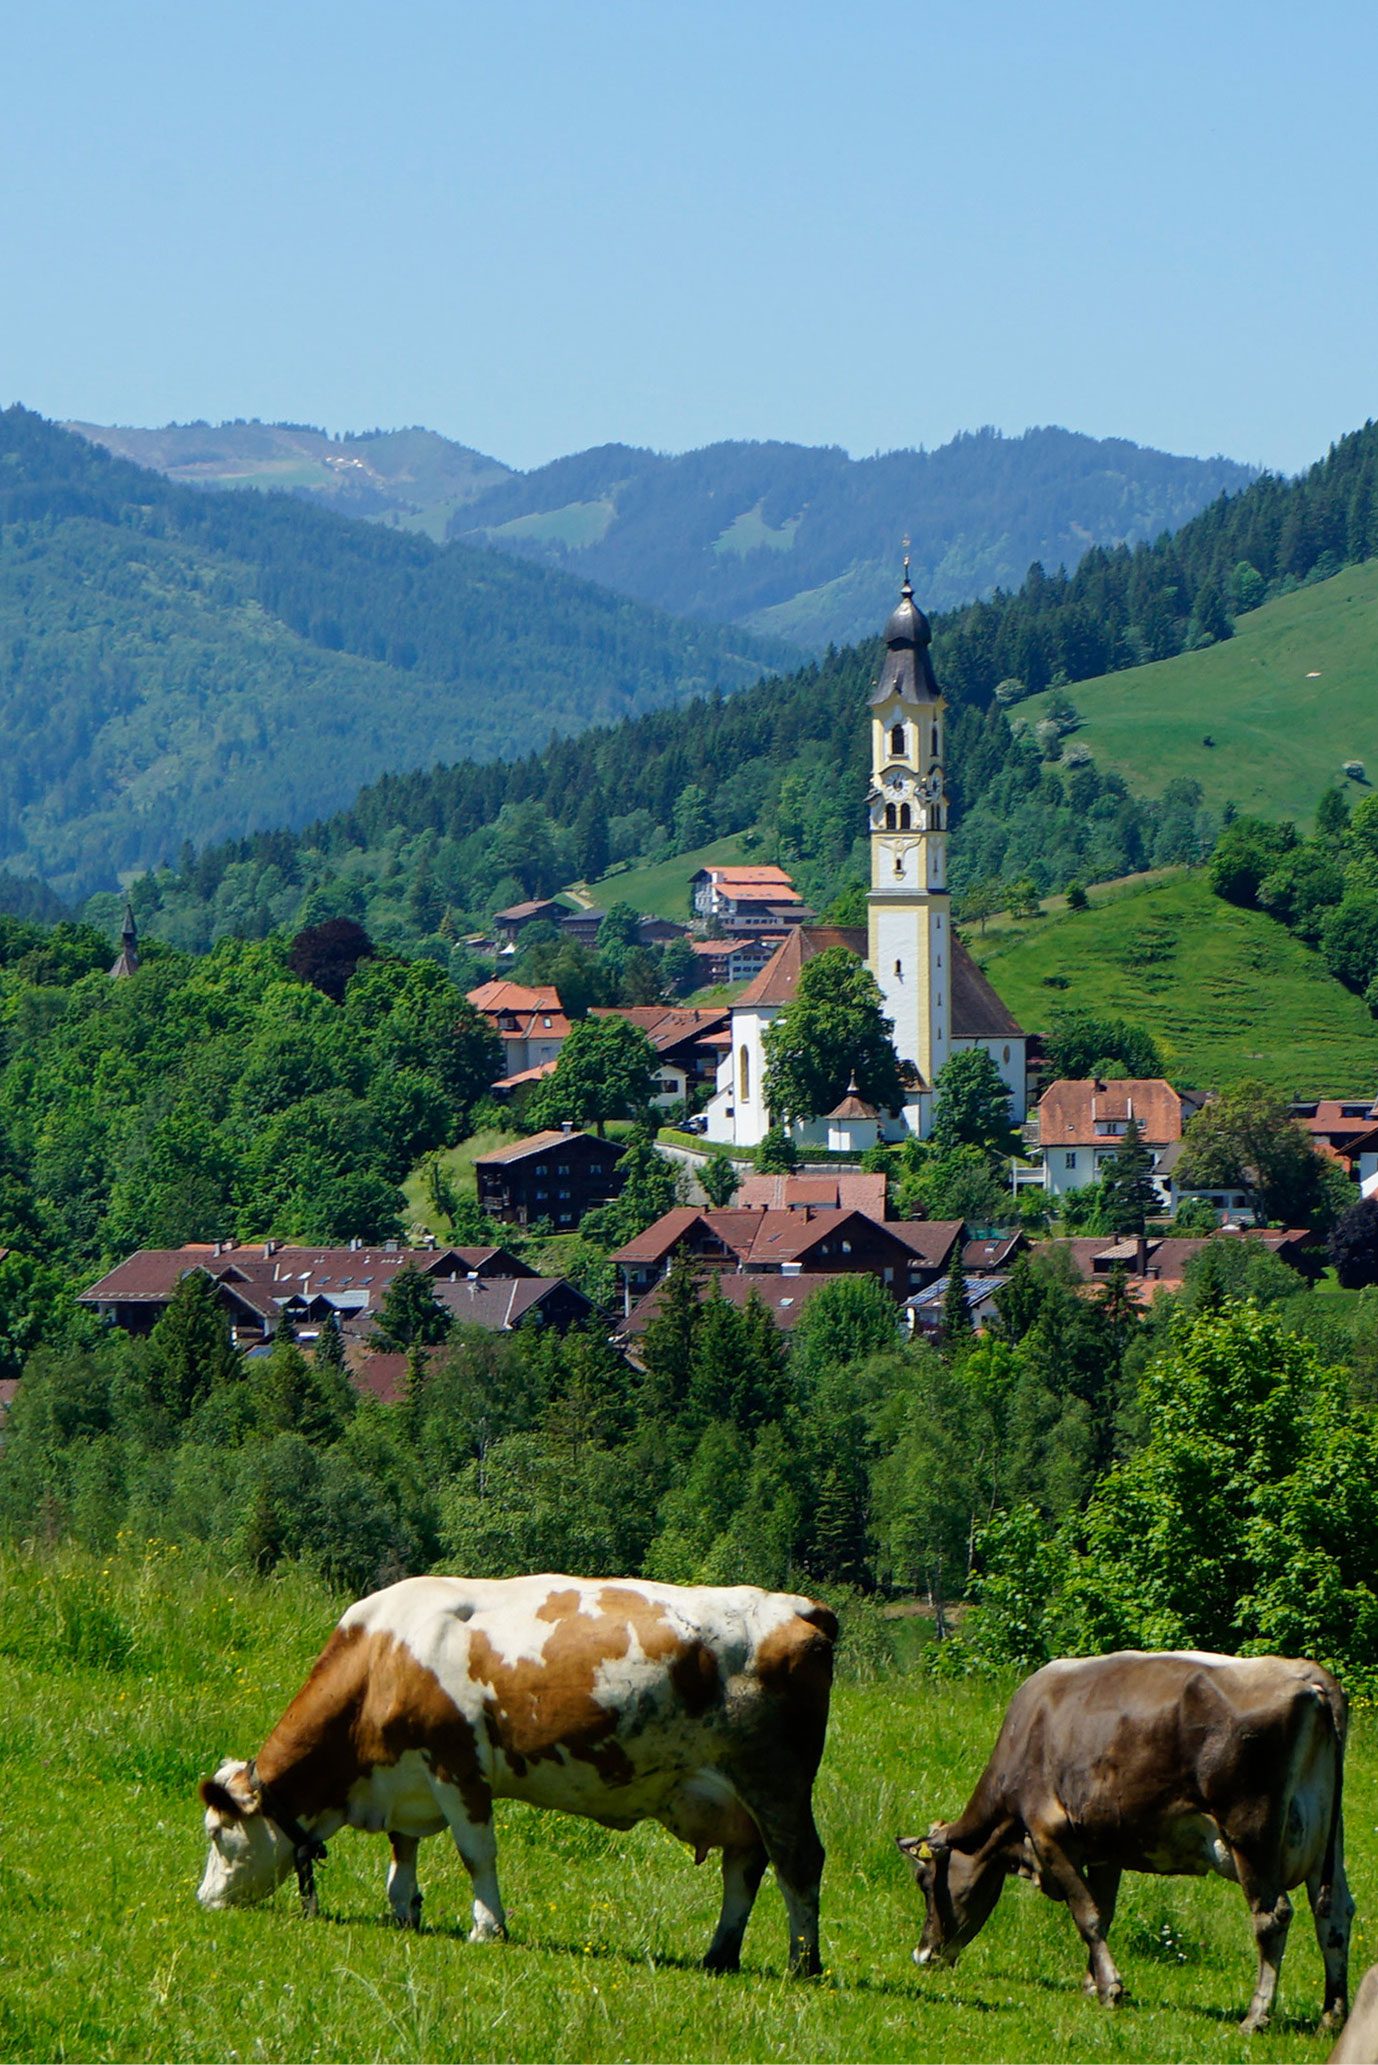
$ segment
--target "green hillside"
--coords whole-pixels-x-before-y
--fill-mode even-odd
[[[1083,720],[1074,741],[1089,747],[1099,767],[1119,772],[1135,792],[1157,796],[1174,777],[1194,778],[1214,807],[1232,801],[1240,810],[1309,822],[1318,797],[1350,758],[1365,762],[1371,779],[1378,771],[1378,560],[1369,560],[1237,618],[1234,637],[1206,649],[1075,684],[1070,697]],[[1048,694],[1018,704],[1013,721],[1033,726],[1045,714]]]
[[[591,902],[602,910],[623,901],[639,912],[683,924],[689,915],[689,884],[694,874],[703,866],[748,864],[751,856],[741,834],[734,834],[669,858],[628,869],[615,870],[587,887]]]
[[[1090,910],[1062,911],[984,935],[968,932],[967,944],[1007,1004],[1030,1031],[1045,1027],[1057,1008],[1081,1005],[1145,1024],[1159,1043],[1168,1072],[1178,1084],[1212,1088],[1254,1076],[1291,1095],[1371,1095],[1378,1086],[1378,1026],[1362,1001],[1331,977],[1320,958],[1267,916],[1233,907],[1211,894],[1203,874],[1184,872],[1172,878],[1094,891]]]
[[[17,407],[0,414],[0,863],[43,875],[68,895],[112,884],[116,875],[172,859],[181,850],[271,827],[285,830],[348,804],[368,778],[460,757],[487,761],[545,747],[552,737],[679,701],[696,691],[738,689],[791,651],[738,632],[680,622],[555,570],[536,572],[501,555],[356,522],[284,495],[204,494],[135,467]]]

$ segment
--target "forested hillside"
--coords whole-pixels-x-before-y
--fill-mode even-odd
[[[381,771],[532,748],[556,733],[752,679],[784,649],[710,626],[688,626],[555,571],[533,572],[500,555],[357,524],[286,496],[204,495],[122,461],[17,407],[0,414],[0,863],[43,874],[69,894],[113,881],[116,871],[155,864],[181,849],[265,826],[291,826],[338,807]]]
[[[761,853],[785,859],[816,909],[865,878],[861,802],[869,751],[864,710],[878,647],[872,642],[742,693],[591,730],[502,767],[472,763],[383,780],[297,838],[266,836],[204,852],[194,864],[137,885],[141,919],[188,947],[237,929],[265,931],[298,913],[364,915],[380,937],[447,957],[467,918],[605,869],[609,861],[689,850],[713,838],[752,827]],[[1014,737],[1005,714],[1028,692],[1229,639],[1235,616],[1378,550],[1378,431],[1370,425],[1346,439],[1297,482],[1266,477],[1155,545],[1090,552],[1073,575],[1050,577],[1035,567],[1019,590],[934,619],[935,669],[952,701],[953,881],[972,909],[1025,880],[1038,892],[1208,855],[1220,824],[1194,775],[1182,773],[1146,804],[1123,776],[1063,747],[1059,723]]]
[[[988,430],[959,437],[935,451],[898,450],[855,461],[840,448],[729,441],[684,454],[666,455],[618,444],[573,454],[524,475],[422,429],[335,439],[306,426],[233,423],[138,430],[69,426],[127,456],[199,485],[283,487],[341,510],[477,541],[565,568],[664,609],[721,622],[737,621],[812,649],[866,637],[888,607],[900,538],[912,533],[916,580],[930,607],[944,608],[1019,582],[1031,561],[1073,566],[1090,545],[1147,539],[1178,526],[1220,493],[1244,487],[1253,470],[1225,459],[1196,460],[1047,427],[1010,439]]]
[[[421,427],[335,436],[307,424],[249,422],[172,424],[158,429],[101,426],[73,421],[63,426],[116,454],[191,486],[278,489],[309,497],[342,514],[386,521],[442,539],[448,522],[460,507],[510,476],[511,469],[498,461]]]

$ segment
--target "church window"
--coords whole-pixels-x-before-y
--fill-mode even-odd
[[[897,724],[892,727],[891,736],[891,753],[896,756],[902,756],[906,749],[905,728],[904,724]]]
[[[1005,1064],[1009,1064],[1011,1057],[1011,1052],[1010,1048],[1007,1044],[1003,1050],[1003,1059]]]
[[[744,1102],[749,1100],[751,1095],[750,1080],[750,1053],[748,1047],[744,1042],[739,1051],[739,1096]]]
[[[902,976],[902,959],[896,958],[894,972],[897,977]]]
[[[885,825],[887,830],[896,829],[896,806],[892,803],[885,806]]]
[[[935,759],[938,755],[939,749],[938,726],[934,723],[931,730],[931,752]]]
[[[911,806],[906,803],[900,806],[899,821],[900,829],[911,829]]]

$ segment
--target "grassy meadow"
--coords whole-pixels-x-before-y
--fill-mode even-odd
[[[115,1555],[0,1559],[0,1788],[7,1838],[0,1853],[0,2053],[5,2059],[1096,2060],[1321,2060],[1330,2046],[1313,2032],[1321,1995],[1321,1966],[1305,1913],[1295,1922],[1274,2027],[1258,2039],[1237,2032],[1254,1972],[1249,1928],[1238,1889],[1215,1882],[1129,1878],[1112,1938],[1131,2001],[1112,2015],[1081,1997],[1082,1954],[1064,1910],[1013,1883],[983,1935],[951,1973],[919,1973],[909,1958],[919,1927],[918,1898],[891,1838],[959,1807],[993,1737],[1008,1685],[936,1684],[917,1671],[877,1677],[843,1665],[815,1804],[829,1858],[823,1885],[824,1979],[813,1985],[784,1979],[784,1909],[768,1875],[749,1931],[742,1974],[715,1980],[695,1969],[716,1915],[717,1875],[652,1825],[625,1835],[511,1805],[499,1808],[500,1863],[512,1934],[506,1946],[467,1946],[467,1879],[446,1837],[422,1846],[426,1931],[403,1936],[384,1922],[385,1841],[342,1833],[318,1875],[323,1914],[304,1922],[289,1887],[261,1910],[204,1915],[193,1898],[205,1851],[194,1785],[223,1755],[256,1749],[325,1638],[340,1603],[295,1573],[262,1582],[163,1548],[123,1545]],[[1351,1875],[1359,1904],[1355,1972],[1378,1953],[1378,1735],[1371,1713],[1357,1714],[1346,1795]]]
[[[1378,772],[1378,727],[1374,654],[1378,636],[1378,561],[1373,559],[1239,617],[1233,638],[1201,651],[1072,685],[1067,692],[1084,721],[1074,736],[1090,748],[1099,767],[1120,772],[1136,795],[1157,796],[1174,777],[1199,780],[1212,807],[1232,801],[1243,811],[1310,824],[1319,795],[1333,782],[1342,782],[1341,764],[1350,758],[1365,761],[1370,782]],[[1046,694],[1017,705],[1013,720],[1033,726],[1045,714]]]
[[[701,866],[757,864],[744,845],[742,834],[735,833],[660,861],[630,868],[620,868],[585,886],[592,905],[604,910],[621,901],[641,913],[683,924],[689,920],[689,882]]]
[[[1006,1003],[1026,1028],[1043,1029],[1058,1006],[1094,1002],[1097,1008],[1145,1025],[1159,1043],[1168,1075],[1179,1084],[1214,1088],[1253,1076],[1290,1095],[1356,1095],[1370,1090],[1378,1065],[1378,1027],[1363,1001],[1334,979],[1318,956],[1267,915],[1240,909],[1211,894],[1203,872],[1183,872],[1105,886],[1082,913],[1058,909],[1031,920],[965,931],[966,943]]]

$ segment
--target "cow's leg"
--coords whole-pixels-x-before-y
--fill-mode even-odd
[[[1285,1890],[1261,1876],[1243,1854],[1236,1849],[1233,1854],[1240,1884],[1248,1903],[1259,1959],[1257,1980],[1248,2012],[1240,2026],[1244,2033],[1256,2033],[1267,2026],[1292,1916],[1292,1905]]]
[[[421,1925],[422,1897],[418,1886],[416,1864],[419,1842],[416,1837],[389,1832],[392,1860],[387,1879],[387,1897],[397,1924],[403,1928],[419,1929]]]
[[[1124,1986],[1104,1939],[1113,1909],[1113,1894],[1109,1913],[1103,1913],[1091,1885],[1051,1836],[1030,1831],[1030,1837],[1039,1866],[1040,1878],[1050,1882],[1056,1896],[1064,1899],[1087,1948],[1091,1985],[1102,2005],[1116,2006],[1123,1997]],[[1114,1892],[1118,1890],[1118,1876],[1116,1872]]]
[[[825,1853],[816,1828],[808,1797],[785,1808],[759,1811],[754,1802],[747,1802],[760,1830],[786,1906],[790,1940],[789,1965],[794,1976],[815,1976],[822,1970],[819,1946],[819,1891]]]
[[[765,1844],[758,1842],[752,1845],[724,1847],[722,1861],[723,1898],[717,1928],[703,1961],[705,1970],[720,1972],[738,1971],[745,1931],[768,1860]]]
[[[492,1816],[492,1795],[486,1784],[476,1778],[465,1785],[464,1790],[439,1780],[432,1780],[436,1798],[449,1826],[457,1848],[473,1884],[473,1924],[469,1936],[469,1942],[504,1940],[507,1933],[505,1913],[499,1890],[496,1865],[496,1839]]]
[[[1338,2030],[1346,2021],[1348,2010],[1348,1952],[1354,1905],[1347,1882],[1341,1845],[1337,1845],[1329,1902],[1323,1912],[1320,1906],[1322,1870],[1319,1864],[1306,1880],[1315,1930],[1325,1968],[1325,1996],[1321,2027],[1326,2030]]]
[[[1101,1937],[1107,1938],[1114,1917],[1122,1874],[1119,1866],[1101,1864],[1087,1867],[1084,1876],[1099,1914]],[[1088,1957],[1088,1970],[1083,1982],[1083,1991],[1090,1995],[1098,1994],[1098,1983],[1094,1959]]]

